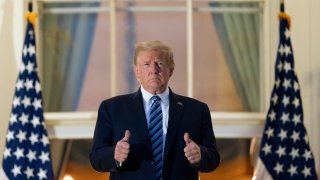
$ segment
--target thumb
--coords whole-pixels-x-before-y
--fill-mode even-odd
[[[125,133],[125,135],[123,139],[121,140],[128,142],[131,136],[131,134],[129,130],[126,130]]]
[[[189,137],[189,135],[190,134],[186,133],[184,135],[184,140],[187,146],[191,141]]]

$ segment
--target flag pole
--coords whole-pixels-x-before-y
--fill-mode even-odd
[[[280,0],[280,12],[285,12],[285,4],[284,0]]]
[[[29,1],[28,4],[28,11],[31,13],[33,10],[33,6],[32,1]]]

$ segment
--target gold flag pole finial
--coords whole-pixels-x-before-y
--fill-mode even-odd
[[[33,5],[31,0],[28,4],[28,13],[26,13],[25,17],[34,27],[36,23],[37,14],[34,12],[33,11]]]
[[[278,18],[279,16],[279,19],[287,20],[288,24],[288,28],[290,29],[291,23],[291,17],[286,13],[285,12],[285,5],[284,1],[286,0],[280,0],[280,12]]]

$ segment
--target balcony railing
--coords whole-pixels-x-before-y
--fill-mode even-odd
[[[61,112],[57,113],[52,112],[48,113],[45,113],[46,124],[50,139],[91,139],[93,136],[94,129],[97,117],[97,112]],[[236,112],[232,113],[230,112],[226,113],[222,112],[212,112],[211,114],[213,127],[215,134],[216,138],[248,138],[261,137],[262,133],[265,123],[265,113],[258,113]]]

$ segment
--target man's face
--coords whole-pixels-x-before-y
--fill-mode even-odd
[[[162,55],[160,51],[150,50],[143,50],[145,51],[140,51],[137,56],[137,63],[134,67],[136,77],[145,90],[152,94],[162,93],[166,88],[169,80],[173,72],[173,68],[172,71],[169,66],[169,63],[165,56]]]

